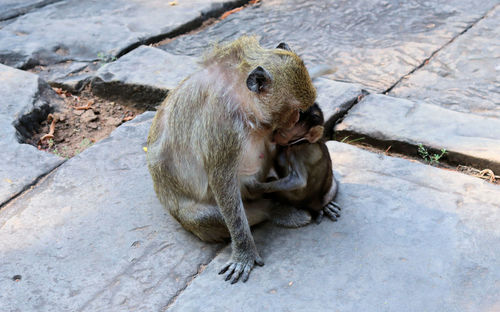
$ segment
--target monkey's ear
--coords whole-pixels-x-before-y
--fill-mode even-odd
[[[292,52],[292,51],[288,44],[284,42],[281,42],[281,44],[280,42],[276,48],[277,49],[281,49],[286,50]]]
[[[323,136],[324,128],[323,126],[314,126],[316,127],[312,127],[309,131],[304,137],[310,143],[315,143]]]
[[[272,78],[268,71],[263,68],[264,67],[258,66],[251,72],[247,78],[246,83],[249,90],[256,93],[259,93],[265,90],[270,84],[272,80]]]

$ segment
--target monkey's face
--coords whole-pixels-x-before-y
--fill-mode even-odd
[[[324,121],[323,113],[318,104],[315,103],[305,111],[300,113],[298,121],[295,123],[293,127],[286,129],[279,129],[274,132],[273,137],[273,141],[280,145],[288,145],[301,139],[305,139],[310,143],[316,143],[323,135],[324,129],[323,125]]]
[[[248,89],[253,92],[263,108],[270,113],[268,122],[273,130],[280,129],[290,129],[295,125],[299,118],[299,112],[304,111],[313,105],[316,97],[316,92],[303,61],[294,53],[283,47],[289,47],[282,43],[277,49],[269,50],[264,58],[260,59],[259,65],[248,76],[246,82]]]

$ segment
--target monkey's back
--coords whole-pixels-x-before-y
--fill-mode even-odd
[[[307,173],[307,182],[304,187],[293,191],[281,192],[277,195],[281,201],[285,201],[298,208],[306,209],[314,212],[318,212],[324,207],[324,198],[330,191],[334,182],[330,156],[327,148],[324,142],[320,141],[312,144],[306,143],[289,147],[288,158],[290,162],[294,162],[294,166],[298,166]],[[284,172],[285,168],[281,168],[280,176],[288,174]]]
[[[174,214],[184,200],[216,204],[209,186],[207,168],[215,167],[219,156],[213,151],[215,145],[223,148],[225,153],[233,153],[237,154],[242,140],[243,126],[239,119],[233,117],[232,112],[228,109],[237,105],[218,105],[225,100],[216,86],[208,84],[207,68],[187,78],[175,89],[168,96],[157,111],[148,135],[148,148],[147,157],[148,167],[154,182],[155,190],[161,202]]]

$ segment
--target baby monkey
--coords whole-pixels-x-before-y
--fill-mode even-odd
[[[325,215],[335,222],[340,215],[341,208],[334,200],[338,189],[338,185],[333,174],[331,160],[326,144],[322,139],[324,128],[324,117],[319,105],[315,104],[305,111],[300,113],[300,118],[294,127],[288,130],[279,130],[274,133],[273,138],[277,145],[277,154],[275,160],[274,167],[279,179],[274,181],[259,184],[256,188],[257,191],[268,193],[270,197],[281,203],[286,204],[309,211],[319,224]]]

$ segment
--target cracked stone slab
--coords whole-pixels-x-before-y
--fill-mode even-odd
[[[92,92],[99,96],[112,99],[119,98],[123,100],[130,100],[134,102],[139,103],[145,108],[151,109],[162,102],[169,90],[174,88],[186,77],[199,69],[197,58],[189,56],[175,55],[153,47],[145,46],[141,46],[116,61],[105,65],[100,68],[92,82]]]
[[[450,163],[455,164],[470,165],[479,169],[490,169],[500,174],[500,119],[458,112],[422,102],[396,98],[382,95],[369,95],[351,109],[341,123],[334,127],[338,138],[348,135],[353,139],[357,137],[364,137],[367,142],[374,141],[376,145],[383,144],[383,149],[391,146],[391,151],[397,151],[417,156],[417,145],[421,143],[435,152],[445,147],[448,153],[446,157]]]
[[[164,307],[197,273],[201,265],[208,263],[220,246],[205,244],[186,231],[169,215],[156,198],[147,166],[143,149],[154,112],[148,112],[119,127],[108,137],[66,162],[32,191],[12,203],[0,213],[0,303],[4,311],[157,311]],[[16,275],[22,275],[18,282],[11,279]]]
[[[20,15],[24,14],[37,8],[39,8],[49,4],[57,2],[62,0],[2,0],[0,3],[0,21],[16,17]]]
[[[323,111],[325,122],[325,133],[326,137],[330,137],[333,132],[333,128],[338,119],[347,112],[358,99],[366,94],[361,85],[342,82],[324,78],[318,78],[313,81],[317,91],[317,97],[316,101]]]
[[[39,177],[44,175],[62,163],[63,159],[54,155],[37,150],[34,146],[19,143],[24,141],[25,137],[30,136],[34,128],[47,117],[48,113],[55,111],[60,107],[61,101],[48,84],[35,75],[0,64],[0,134],[0,149],[2,153],[2,160],[0,164],[0,206],[34,183]]]
[[[483,19],[449,45],[445,47],[432,58],[429,63],[405,79],[389,93],[395,96],[421,100],[455,110],[500,118],[500,6],[498,6]]]
[[[107,58],[118,56],[124,51],[154,38],[177,33],[188,30],[200,24],[205,19],[221,13],[227,9],[243,4],[243,0],[210,0],[178,1],[176,5],[170,5],[168,1],[157,0],[131,1],[124,0],[108,1],[90,0],[86,1],[74,0],[68,0],[49,5],[19,17],[10,23],[6,24],[0,31],[0,62],[13,67],[28,68],[38,64],[47,65],[69,60],[78,61],[90,61],[97,60],[99,56]]]
[[[100,62],[78,62],[68,61],[48,66],[39,66],[29,71],[37,74],[44,80],[48,82],[51,86],[64,88],[64,89],[74,93],[80,92],[91,80],[94,77],[97,70],[101,66]]]
[[[500,187],[469,176],[401,159],[375,154],[340,142],[328,142],[333,161],[333,167],[340,183],[337,201],[343,208],[342,216],[336,224],[326,220],[319,225],[314,224],[298,229],[285,229],[267,225],[254,230],[257,247],[265,262],[265,266],[254,268],[247,283],[228,284],[216,273],[229,257],[230,249],[226,247],[180,295],[168,311],[364,311],[368,312],[389,311],[419,312],[424,311],[497,311],[499,307],[500,252],[499,207]]]
[[[285,41],[304,58],[307,64],[321,64],[330,63],[339,69],[331,77],[337,80],[359,83],[374,91],[384,91],[421,63],[434,52],[482,16],[499,1],[494,0],[478,1],[454,0],[424,1],[398,1],[394,0],[380,1],[362,0],[350,1],[346,0],[338,1],[321,0],[317,1],[299,0],[286,1],[276,0],[262,1],[260,5],[247,8],[194,35],[180,37],[160,47],[175,54],[198,55],[211,43],[215,41],[227,42],[245,34],[256,34],[262,37],[261,42],[268,47],[275,47],[280,41]]]

